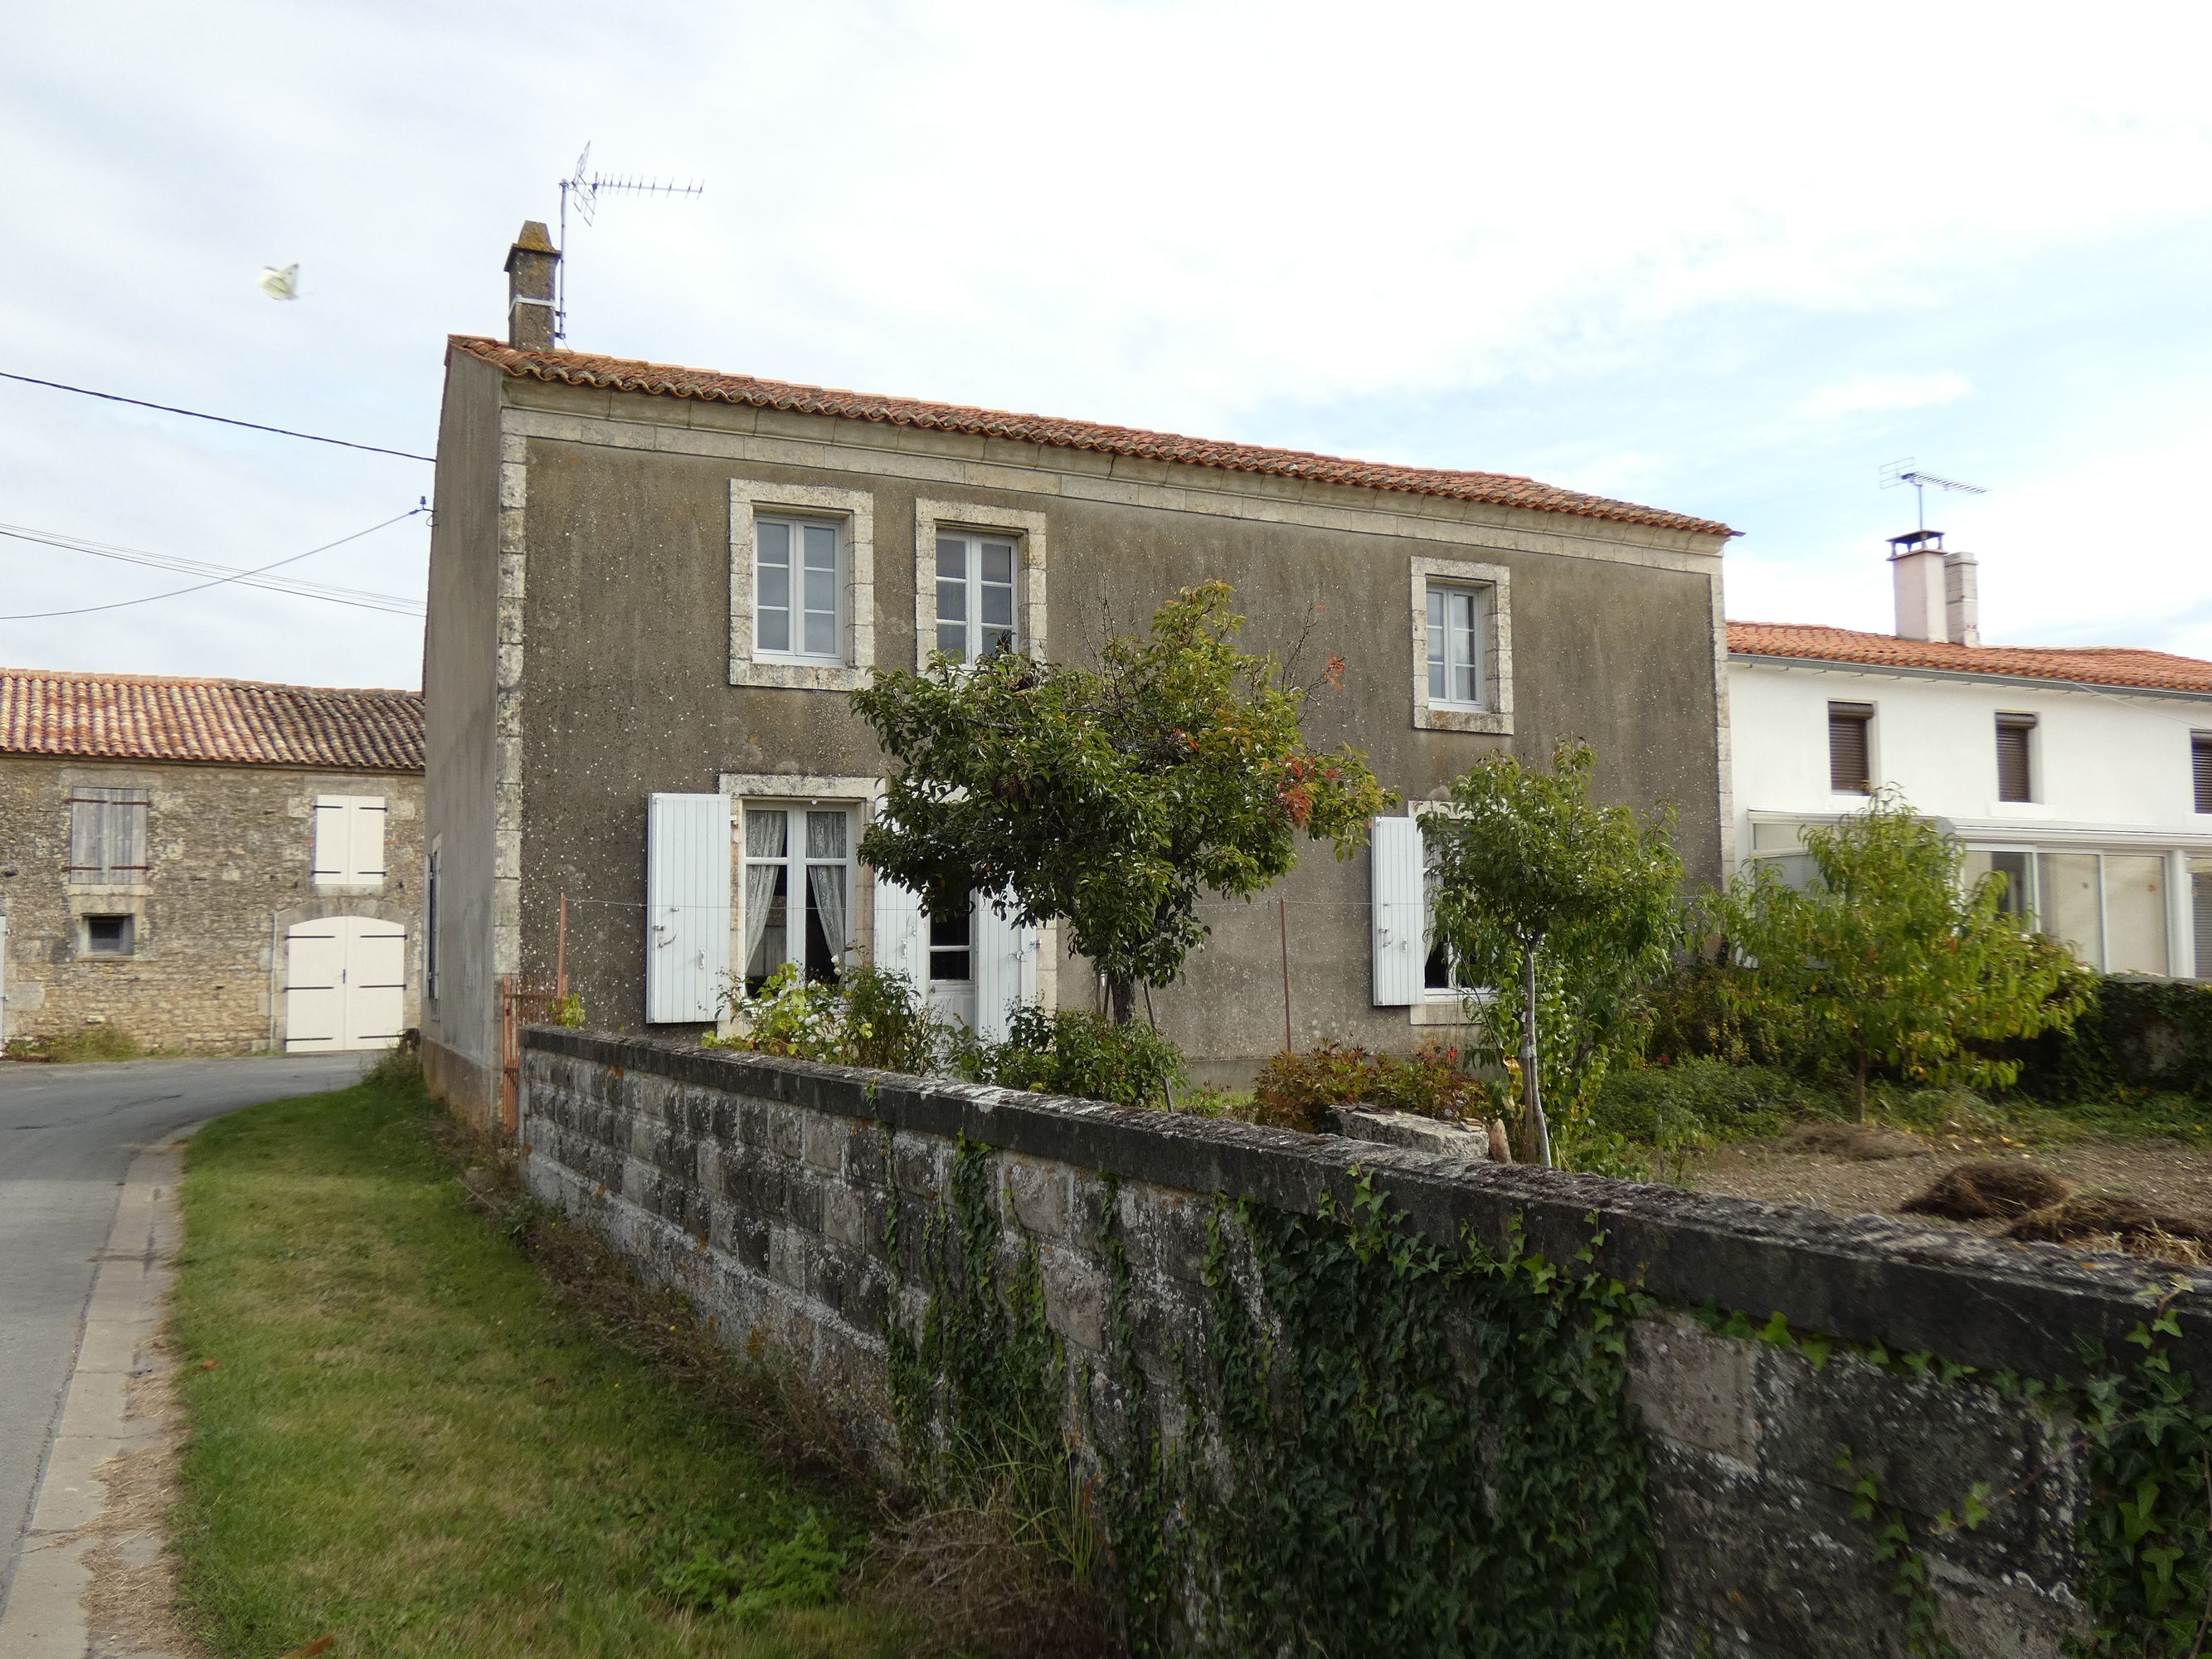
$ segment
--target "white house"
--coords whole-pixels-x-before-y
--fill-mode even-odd
[[[1729,623],[1733,842],[1740,856],[1802,864],[1802,830],[1863,807],[1872,790],[1893,786],[1915,809],[1948,822],[1969,849],[1972,871],[2002,870],[2009,878],[2008,902],[2103,970],[2212,980],[2212,663],[2139,649],[1997,647],[1979,642],[1972,556],[1943,550],[1940,533],[1923,532],[1892,543],[1899,627],[1893,635],[1807,624]]]

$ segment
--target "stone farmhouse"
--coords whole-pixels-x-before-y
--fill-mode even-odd
[[[1944,550],[1940,532],[1915,532],[1892,544],[1897,622],[1894,635],[1808,625],[1731,623],[1729,631],[1735,842],[1748,857],[1778,860],[1792,876],[1809,874],[1802,830],[1863,807],[1873,790],[1894,787],[1915,809],[1943,820],[1967,847],[1969,872],[2004,872],[2009,907],[2103,971],[2212,981],[2212,663],[2130,647],[2002,647],[1980,641],[1977,561],[1961,550]]]
[[[447,1098],[488,1112],[501,1085],[501,981],[550,981],[559,957],[594,1027],[696,1032],[715,1023],[721,991],[789,962],[824,977],[861,958],[908,970],[947,1012],[990,1031],[1017,998],[1092,1006],[1097,981],[1052,937],[1023,937],[988,905],[931,917],[855,857],[886,763],[845,697],[878,666],[921,666],[939,647],[969,659],[999,644],[1064,659],[1087,655],[1183,586],[1216,577],[1233,584],[1252,646],[1286,652],[1313,618],[1315,645],[1346,659],[1346,692],[1310,705],[1310,736],[1358,744],[1408,805],[1375,824],[1372,850],[1341,865],[1322,848],[1261,902],[1213,906],[1211,942],[1152,1012],[1206,1076],[1242,1077],[1285,1043],[1334,1037],[1401,1049],[1464,1017],[1446,964],[1429,951],[1418,813],[1475,761],[1502,750],[1540,758],[1570,734],[1596,746],[1601,792],[1616,801],[1674,803],[1692,877],[1717,879],[1726,860],[1722,524],[1497,474],[1395,465],[678,368],[556,349],[550,308],[556,252],[535,223],[511,251],[508,337],[453,337],[447,347],[426,648],[428,852],[440,872],[436,978],[422,1013],[426,1066]]]
[[[105,1024],[152,1048],[194,1053],[310,1052],[389,1047],[417,1023],[423,896],[422,699],[416,693],[0,669],[0,1037],[36,1042]]]

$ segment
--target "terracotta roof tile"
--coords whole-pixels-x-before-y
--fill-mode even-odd
[[[1395,465],[1072,420],[868,394],[564,350],[531,351],[480,337],[453,336],[452,345],[513,375],[575,386],[677,397],[995,438],[1137,459],[1550,512],[1717,537],[1738,533],[1719,522],[1549,486],[1516,476]]]
[[[398,690],[336,689],[237,681],[0,669],[0,754],[273,765],[351,770],[418,772],[423,769],[423,701],[419,694]]]
[[[1736,654],[1924,669],[2212,694],[2212,662],[2132,647],[2063,647],[1978,646],[1901,639],[1892,635],[1820,626],[1732,622],[1728,624],[1729,649]]]

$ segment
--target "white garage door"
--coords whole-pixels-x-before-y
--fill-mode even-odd
[[[293,1053],[385,1048],[396,1044],[403,1030],[405,932],[400,925],[369,918],[341,916],[295,924],[287,933],[286,1050]]]

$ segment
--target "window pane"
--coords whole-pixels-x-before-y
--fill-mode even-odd
[[[763,568],[772,565],[787,568],[790,561],[790,526],[781,522],[762,521],[757,526],[758,563]]]
[[[937,572],[940,578],[954,579],[964,583],[968,572],[968,544],[964,538],[940,537],[937,544]]]
[[[834,859],[842,860],[846,856],[848,814],[843,810],[809,811],[806,816],[806,854],[810,860]]]
[[[2108,930],[2106,971],[2112,973],[2136,973],[2164,975],[2168,970],[2165,859],[2157,855],[2107,855],[2104,857],[2105,900]]]
[[[780,858],[785,855],[787,844],[788,813],[783,809],[749,808],[744,811],[745,851],[748,858]]]
[[[1455,672],[1463,678],[1463,690],[1459,693],[1462,700],[1471,703],[1480,701],[1477,680],[1480,660],[1478,635],[1479,605],[1477,596],[1470,592],[1454,595],[1452,609],[1455,629],[1452,653]]]
[[[757,649],[775,652],[788,652],[791,647],[790,615],[787,605],[771,607],[762,605],[756,610]]]
[[[1431,588],[1426,593],[1427,626],[1427,653],[1429,672],[1429,696],[1440,702],[1447,696],[1447,671],[1445,662],[1444,595],[1441,590]]]
[[[839,979],[842,955],[849,941],[848,925],[849,908],[845,894],[846,868],[843,865],[818,865],[808,866],[805,893],[805,977],[811,981],[834,983]]]
[[[1011,585],[1013,580],[1013,544],[1006,542],[985,541],[981,545],[981,573],[983,581]]]
[[[966,635],[964,622],[939,622],[937,639],[938,649],[957,658],[964,659],[966,648]]]
[[[746,886],[747,929],[750,940],[746,959],[745,977],[754,989],[787,959],[787,866],[763,865],[748,872]]]
[[[836,570],[838,532],[835,525],[809,524],[801,526],[805,564],[809,569]]]
[[[791,606],[790,526],[764,520],[757,526],[757,555],[756,574],[756,646],[757,649],[781,652],[792,649]]]
[[[986,583],[981,590],[981,620],[988,626],[1011,628],[1013,622],[1013,592],[1011,586]]]
[[[930,915],[929,974],[933,982],[964,983],[972,979],[972,941],[973,912],[965,909],[950,916]]]
[[[964,579],[940,578],[937,584],[938,613],[940,620],[963,621],[967,615],[967,587]]]
[[[1014,642],[1013,630],[1010,628],[989,629],[981,629],[978,646],[979,658],[987,658],[1001,651],[1012,651]]]
[[[2041,931],[2070,947],[2086,964],[2095,969],[2103,966],[2104,947],[2098,854],[2045,853],[2038,856]]]
[[[807,655],[830,657],[838,654],[836,620],[835,615],[809,611],[805,617],[805,651]]]
[[[805,607],[810,613],[834,613],[836,608],[836,575],[834,561],[828,564],[817,564],[811,556],[805,567],[804,588]]]

